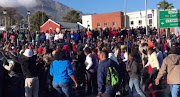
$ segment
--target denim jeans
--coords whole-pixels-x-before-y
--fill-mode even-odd
[[[73,92],[72,85],[71,83],[53,83],[53,86],[56,91],[57,91],[58,97],[75,97],[75,96]]]
[[[130,78],[129,85],[130,91],[129,89],[130,95],[129,93],[130,97],[133,97],[133,86],[134,86],[138,94],[142,97],[146,97],[141,88],[140,87],[140,80],[137,78]]]
[[[172,97],[179,97],[179,96],[180,92],[179,94],[180,90],[180,85],[169,85],[170,87],[170,89]]]

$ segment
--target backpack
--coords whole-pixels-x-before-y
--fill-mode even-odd
[[[119,85],[120,82],[119,78],[119,74],[115,67],[108,67],[107,71],[106,84],[112,87]]]

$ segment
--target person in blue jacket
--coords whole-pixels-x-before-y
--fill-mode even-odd
[[[50,70],[50,75],[54,76],[53,77],[53,86],[56,91],[57,91],[58,97],[75,97],[72,89],[73,83],[71,82],[75,82],[74,83],[77,88],[77,83],[75,79],[73,70],[71,64],[69,60],[66,60],[66,56],[65,52],[61,51],[57,51],[55,55],[55,60],[51,63]]]
[[[81,38],[81,37],[78,31],[77,30],[74,34],[74,39],[77,44],[78,42]]]
[[[114,61],[108,58],[108,51],[104,50],[102,50],[99,54],[99,56],[98,54],[100,60],[100,64],[98,66],[97,76],[98,88],[98,96],[103,97],[115,97],[118,86],[116,89],[116,87],[112,88],[112,87],[106,84],[107,71],[109,66],[111,66],[115,67],[119,74],[119,80],[120,78],[120,68],[118,64]]]

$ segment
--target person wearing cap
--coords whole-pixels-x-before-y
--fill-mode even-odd
[[[14,59],[19,63],[21,64],[21,68],[24,76],[25,76],[25,96],[28,97],[38,97],[39,85],[39,80],[37,72],[36,63],[36,58],[37,56],[33,54],[33,50],[31,49],[26,49],[24,53],[22,53],[24,54],[17,57],[14,56],[13,60]]]
[[[161,69],[160,69],[157,77],[155,81],[156,85],[160,85],[159,84],[160,79],[165,75],[163,74],[167,74],[167,84],[169,84],[172,97],[178,97],[180,96],[179,91],[180,93],[180,57],[177,53],[177,48],[176,46],[172,46],[170,50],[169,54],[163,61],[163,63]]]

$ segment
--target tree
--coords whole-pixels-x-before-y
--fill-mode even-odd
[[[157,9],[163,9],[163,10],[175,8],[174,7],[172,3],[168,3],[168,2],[164,0],[165,1],[161,1],[158,5],[159,5],[161,6]]]
[[[31,24],[30,29],[32,31],[39,31],[40,30],[40,26],[44,24],[43,23],[47,21],[49,18],[46,14],[45,12],[38,11],[30,17],[30,26]]]
[[[70,10],[64,18],[63,16],[63,21],[65,22],[69,22],[74,23],[81,22],[80,15],[80,13],[75,10]]]

